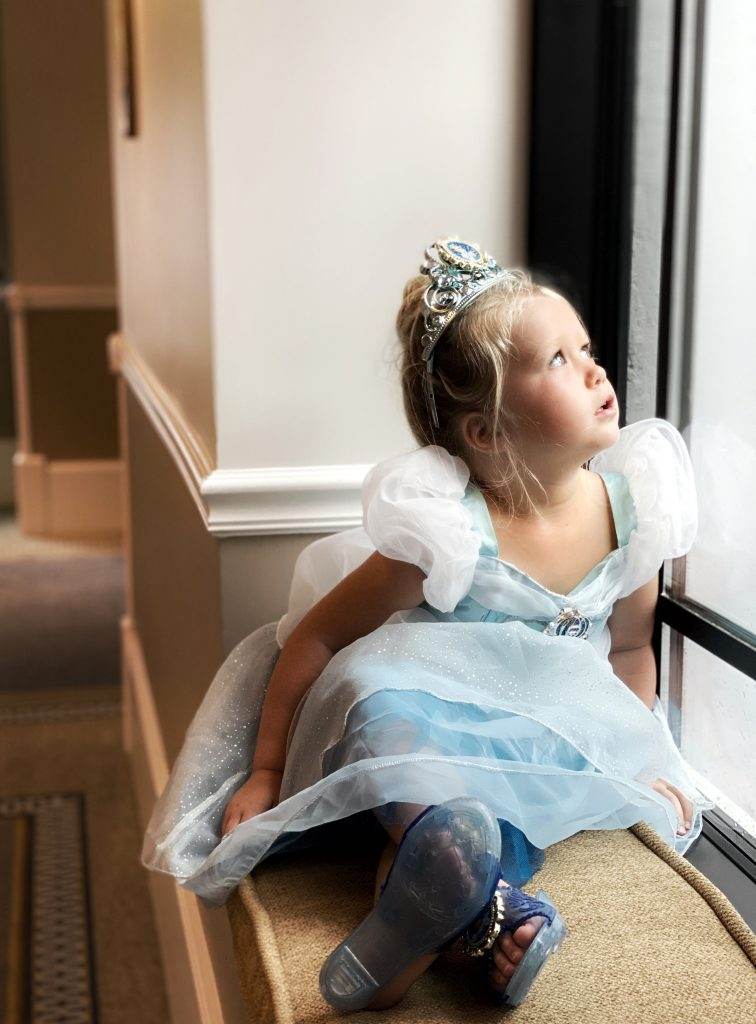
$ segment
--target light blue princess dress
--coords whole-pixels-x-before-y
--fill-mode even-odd
[[[432,444],[374,465],[363,482],[363,526],[316,540],[302,551],[296,563],[286,615],[244,637],[221,665],[189,728],[167,786],[155,806],[141,849],[144,867],[169,874],[211,906],[221,906],[241,879],[271,853],[305,843],[318,827],[398,802],[428,805],[467,795],[484,800],[499,819],[503,840],[502,871],[509,883],[522,886],[542,864],[546,848],[582,830],[625,828],[644,820],[673,848],[683,854],[701,832],[701,810],[715,806],[696,787],[672,737],[658,696],[651,711],[611,669],[608,620],[614,603],[655,577],[664,561],[687,553],[696,537],[698,517],[693,471],[686,445],[674,425],[653,417],[623,427],[614,445],[594,456],[588,467],[602,476],[612,508],[618,545],[566,595],[549,590],[501,556],[486,503],[463,460]],[[418,565],[425,575],[423,604],[394,614],[382,626],[337,652],[301,700],[291,723],[279,803],[219,838],[225,805],[249,774],[266,687],[281,647],[308,609],[375,551]],[[690,799],[694,810],[691,830],[679,837],[676,808],[651,785],[658,777],[674,784]]]

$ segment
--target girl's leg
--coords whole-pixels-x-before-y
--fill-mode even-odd
[[[409,826],[424,809],[425,805],[405,803],[391,803],[374,809],[374,813],[389,835],[386,845],[381,855],[377,869],[374,893],[374,906],[380,897],[380,887],[387,876],[404,833]],[[396,976],[392,982],[379,991],[367,1008],[372,1009],[383,1009],[394,1005],[400,1001],[414,982],[424,973],[438,957],[439,953],[430,953],[421,956],[402,973]],[[450,866],[457,862],[456,851],[453,846],[448,848]],[[456,965],[457,959],[448,953],[444,955],[446,961]],[[468,958],[459,960],[460,965],[467,965]]]
[[[503,991],[543,921],[542,917],[534,917],[519,927],[514,934],[506,932],[499,935],[491,953],[492,962],[487,963],[489,980],[494,990]],[[381,886],[387,875],[404,832],[414,819],[424,809],[423,805],[392,803],[374,809],[374,814],[386,830],[389,837],[378,864],[374,893],[374,906],[379,897]],[[388,1008],[401,1000],[411,986],[433,963],[440,954],[429,954],[420,958],[380,992],[369,1008],[376,1009]],[[480,961],[460,953],[447,951],[440,955],[445,966],[466,970],[479,967]],[[503,837],[508,839],[507,848],[512,848],[511,828]],[[536,858],[536,871],[542,862],[542,858]]]
[[[394,858],[405,829],[423,809],[423,805],[403,804],[387,805],[388,809],[382,808],[375,809],[376,817],[386,829],[389,835],[377,868],[374,895],[374,905],[379,900],[381,886],[385,880]],[[439,954],[427,954],[420,957],[403,972],[398,975],[378,992],[367,1008],[372,1009],[382,1009],[391,1007],[400,1001],[414,982],[427,970]],[[398,812],[393,808],[407,808]]]
[[[406,830],[428,805],[408,803],[392,802],[373,809],[373,813],[391,838],[397,848]]]
[[[383,883],[394,860],[399,845],[389,836],[380,858],[376,871],[376,875],[373,900],[373,905],[377,904],[380,894],[380,888]]]

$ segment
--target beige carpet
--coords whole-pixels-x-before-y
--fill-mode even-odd
[[[55,558],[112,555],[121,553],[121,546],[111,541],[60,539],[26,535],[21,532],[17,523],[15,509],[11,508],[0,509],[0,561],[7,561],[19,558],[57,559]]]
[[[550,958],[521,1007],[508,1010],[491,1006],[470,980],[475,976],[434,963],[394,1008],[345,1016],[331,1009],[321,998],[316,980],[324,958],[369,911],[380,847],[353,853],[357,847],[294,852],[261,864],[237,889],[227,904],[233,929],[236,961],[250,1020],[256,1024],[331,1024],[348,1019],[389,1024],[449,1024],[463,1020],[469,1024],[486,1024],[509,1019],[528,1024],[752,1024],[756,1018],[756,937],[729,901],[699,870],[668,848],[648,826],[641,824],[630,830],[580,833],[550,848],[544,866],[524,888],[531,894],[543,887],[562,913],[570,932],[560,951]]]
[[[0,689],[24,691],[86,685],[116,685],[120,682],[119,619],[124,610],[124,560],[120,550],[104,543],[53,540],[22,535],[11,513],[5,511],[0,517]]]
[[[138,861],[141,842],[126,756],[121,749],[119,692],[117,688],[81,688],[24,694],[0,692],[0,795],[4,797],[59,793],[82,794],[92,931],[97,1021],[101,1024],[167,1024],[169,1015],[146,873]]]

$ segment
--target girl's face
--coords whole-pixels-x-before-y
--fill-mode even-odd
[[[525,448],[529,442],[540,445],[545,443],[571,449],[570,454],[585,460],[616,442],[619,432],[619,413],[616,396],[603,368],[597,365],[591,353],[591,342],[571,305],[559,296],[538,294],[527,301],[513,337],[519,354],[509,367],[506,401],[511,409],[522,416]],[[597,410],[609,398],[612,402],[609,412],[597,414]]]

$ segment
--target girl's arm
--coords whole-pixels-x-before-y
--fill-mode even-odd
[[[292,632],[279,655],[269,680],[261,716],[250,778],[234,794],[225,809],[221,829],[223,837],[241,822],[277,804],[285,761],[288,732],[298,703],[337,651],[382,625],[395,611],[416,607],[424,598],[423,587],[424,573],[412,564],[389,558],[375,552],[360,566],[342,580],[305,615]]]
[[[651,711],[654,707],[656,692],[657,668],[651,641],[658,595],[658,577],[653,577],[650,581],[626,597],[616,602],[608,622],[611,638],[611,648],[609,659],[614,672],[643,702]],[[692,804],[680,790],[664,779],[657,779],[651,786],[671,801],[677,813],[679,822],[678,835],[683,835],[692,825]]]
[[[656,691],[657,668],[652,645],[648,643],[633,649],[610,652],[609,659],[614,672],[639,698],[649,709],[653,709],[655,701]]]
[[[615,674],[652,710],[655,701],[657,672],[653,649],[651,645],[655,613],[658,597],[658,578],[654,577],[645,584],[626,597],[615,602],[608,624],[611,640],[609,660]]]
[[[396,611],[415,607],[422,602],[424,573],[415,565],[386,557],[376,551],[311,608],[292,632],[280,653],[269,682],[262,711],[252,768],[283,771],[288,733],[293,716],[300,699],[318,677],[336,652],[382,625]]]

